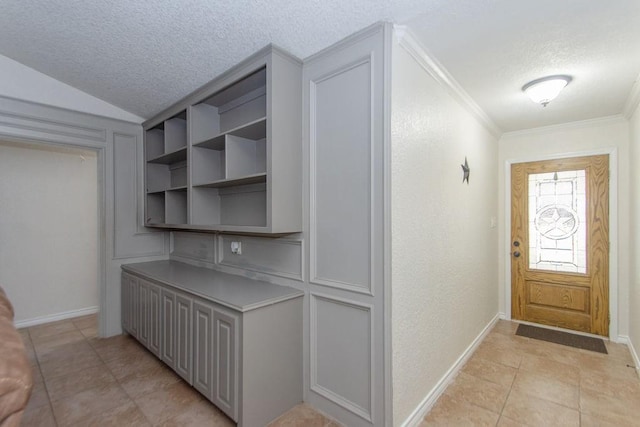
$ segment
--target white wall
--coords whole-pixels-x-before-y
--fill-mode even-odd
[[[498,251],[500,279],[500,311],[508,313],[510,303],[507,299],[505,290],[511,279],[506,277],[505,268],[509,258],[509,250],[505,242],[509,219],[505,217],[505,196],[506,192],[505,167],[507,161],[526,161],[540,159],[614,150],[617,163],[611,166],[612,171],[617,169],[617,188],[611,188],[610,195],[613,199],[617,195],[618,205],[611,208],[610,215],[610,240],[612,253],[617,256],[617,295],[611,293],[609,298],[618,300],[617,317],[612,309],[612,325],[618,324],[618,334],[611,339],[618,339],[619,334],[625,337],[628,333],[629,259],[629,196],[629,124],[622,116],[602,119],[509,133],[503,135],[499,143],[499,201],[500,205],[499,230],[499,247]],[[616,218],[619,234],[615,228]]]
[[[0,95],[32,102],[79,111],[92,114],[138,123],[143,122],[142,118],[110,104],[15,61],[7,57],[0,55]]]
[[[97,198],[97,157],[95,152],[86,150],[62,148],[54,146],[0,143],[0,254],[0,283],[5,289],[15,308],[17,322],[32,321],[37,318],[58,315],[66,312],[87,309],[96,309],[98,305],[97,252],[98,229]]]
[[[640,165],[640,108],[637,108],[630,121],[630,131],[629,164],[635,166],[630,168],[630,193],[629,191],[631,205],[630,209],[631,217],[629,232],[630,240],[630,256],[631,262],[629,288],[629,338],[636,357],[636,367],[640,362],[638,358],[640,347],[640,171],[636,165]]]
[[[497,264],[495,256],[497,249],[497,228],[490,228],[491,217],[497,217],[497,140],[457,101],[416,62],[403,48],[394,45],[392,76],[392,283],[393,409],[394,425],[399,425],[419,406],[473,341],[498,313]],[[462,182],[462,167],[466,155],[471,171],[469,184]]]

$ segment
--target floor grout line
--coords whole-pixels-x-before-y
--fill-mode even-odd
[[[55,415],[52,402],[49,391],[47,386],[45,377],[43,373],[40,365],[40,361],[32,339],[30,330],[31,329],[27,328],[27,333],[29,337],[29,340],[35,356],[37,367],[40,377],[42,380],[42,384],[47,397],[47,404],[49,408],[52,418],[53,416],[53,421],[56,427],[59,425],[58,421]]]
[[[627,387],[604,391],[594,391],[594,398],[603,393],[611,397],[611,393],[621,395],[620,399],[633,398],[624,395],[629,386],[629,382],[620,378],[620,368],[628,358],[624,353],[624,348],[618,348],[610,343],[609,354],[603,354],[578,350],[573,353],[573,348],[569,347],[565,348],[555,344],[537,341],[523,346],[511,345],[509,338],[516,334],[513,328],[510,333],[506,333],[508,322],[501,322],[488,334],[483,344],[487,343],[483,355],[473,354],[467,363],[476,358],[496,364],[517,359],[517,367],[509,367],[515,369],[515,373],[511,381],[507,395],[502,405],[496,425],[500,424],[502,420],[512,420],[505,417],[505,410],[510,400],[514,398],[515,386],[520,377],[527,373],[527,379],[523,378],[518,391],[524,393],[524,400],[519,399],[510,415],[524,416],[528,411],[539,410],[533,408],[558,408],[558,417],[568,417],[565,421],[578,425],[584,425],[585,408],[583,404],[584,380],[591,373],[602,375],[607,387]],[[447,416],[451,416],[449,423],[461,422],[459,417],[468,420],[462,412],[448,414],[448,411],[455,411],[456,405],[450,407],[444,406],[436,410],[435,422],[447,424]],[[535,415],[549,422],[561,422],[545,410]],[[609,416],[606,411],[598,413],[598,417],[614,417],[621,415],[612,411]],[[525,368],[525,357],[529,354],[536,357],[527,363]],[[640,394],[640,381],[631,387]],[[537,403],[528,404],[528,396],[534,396]],[[557,394],[546,387],[555,387],[557,382],[559,388]],[[640,408],[635,408],[639,405],[631,405],[640,417]],[[434,412],[440,402],[436,402],[430,413]],[[589,407],[589,413],[595,413],[595,407]],[[430,421],[429,412],[423,420]],[[529,418],[518,418],[517,423]],[[531,384],[535,389],[527,388]],[[474,395],[468,395],[473,401]],[[627,421],[631,426],[634,421]],[[530,379],[535,382],[529,384]],[[624,416],[630,416],[625,412]],[[550,394],[544,391],[549,390]]]
[[[499,377],[492,377],[495,381],[482,378],[468,372],[466,374],[483,382],[505,387],[508,385],[508,390],[497,415],[496,425],[500,424],[501,420],[505,419],[512,420],[509,418],[504,418],[505,410],[510,399],[518,396],[514,395],[516,382],[520,376],[526,373],[528,378],[537,372],[543,373],[543,369],[551,369],[547,372],[557,373],[559,376],[555,379],[560,382],[568,385],[577,387],[578,405],[577,409],[569,407],[552,399],[553,395],[542,397],[539,392],[533,396],[537,397],[536,401],[542,400],[554,404],[554,407],[562,406],[562,411],[570,410],[573,415],[577,412],[577,425],[584,425],[590,419],[594,419],[594,407],[584,408],[582,403],[583,397],[583,392],[590,389],[590,393],[597,397],[599,393],[604,393],[592,389],[601,383],[597,382],[589,381],[588,388],[584,388],[585,380],[590,374],[590,372],[596,372],[604,378],[597,381],[607,381],[608,386],[615,387],[617,379],[621,381],[619,367],[625,364],[624,354],[621,348],[615,347],[614,353],[615,357],[610,354],[601,357],[588,354],[584,355],[583,352],[579,352],[580,356],[568,354],[562,350],[556,349],[553,345],[548,343],[539,345],[536,343],[530,344],[536,347],[530,347],[529,344],[522,344],[510,345],[509,341],[502,336],[492,336],[492,343],[486,345],[490,350],[485,351],[482,356],[471,355],[465,366],[476,357],[480,360],[500,366],[496,368],[492,366],[498,373],[501,369],[510,373],[514,372],[510,382],[503,381],[502,383],[497,382]],[[113,384],[117,385],[118,389],[127,399],[127,405],[132,405],[136,412],[136,416],[152,425],[156,425],[159,423],[152,423],[150,417],[143,411],[137,400],[127,391],[123,385],[124,380],[134,373],[130,373],[121,378],[117,378],[113,369],[119,369],[118,363],[112,363],[109,365],[105,359],[109,359],[109,363],[121,357],[130,357],[127,355],[132,355],[132,360],[142,356],[138,356],[138,348],[142,346],[132,337],[115,338],[111,341],[100,341],[96,338],[83,335],[77,324],[73,323],[74,330],[78,332],[82,335],[82,340],[87,343],[101,364],[113,379]],[[51,420],[54,425],[58,426],[62,425],[55,413],[53,402],[51,399],[49,387],[41,366],[42,356],[38,355],[46,353],[51,350],[39,344],[40,352],[36,351],[36,346],[32,336],[30,328],[26,328],[25,338],[33,352],[33,370],[37,369],[42,381],[42,386],[46,394],[48,407],[51,415]],[[497,414],[496,413],[472,401],[465,398],[460,402]],[[571,371],[565,375],[562,370],[563,365],[568,365],[573,356],[575,362],[572,366]],[[488,336],[492,334],[501,334],[508,338],[514,335],[514,333],[507,334],[502,332],[498,332],[494,329]],[[181,409],[167,419],[172,419],[185,413]],[[572,383],[577,368],[578,379],[577,386]],[[525,355],[535,356],[535,359],[528,359],[525,364]],[[100,411],[106,418],[111,410]],[[519,389],[526,386],[529,383],[523,382],[519,385]],[[506,361],[518,366],[513,366],[499,362]],[[522,392],[528,396],[531,395],[527,389]],[[61,344],[58,346],[52,348],[63,348],[66,344]],[[589,415],[587,421],[583,421],[583,416]],[[640,381],[639,379],[637,389],[640,394]],[[629,381],[624,380],[625,387],[628,387]],[[599,371],[601,365],[608,369]],[[64,332],[58,332],[50,336],[66,333]],[[495,352],[507,352],[511,354],[500,354]],[[491,359],[492,354],[499,356],[494,359]],[[640,408],[632,408],[632,410],[638,410],[640,415]],[[439,404],[438,400],[434,405],[434,409]],[[510,408],[510,414],[515,414],[519,412],[513,412]],[[607,417],[607,413],[597,415]],[[427,420],[429,415],[428,413],[423,420]],[[328,421],[323,421],[323,424],[331,423]],[[556,382],[551,380],[549,384],[553,384]],[[132,346],[129,346],[129,338],[131,341]],[[145,353],[152,354],[145,349]],[[518,397],[518,402],[513,403],[521,404]],[[86,419],[93,419],[93,415]],[[585,409],[589,409],[589,412],[584,412]],[[286,421],[286,413],[285,418],[279,417]],[[49,336],[43,336],[47,340]],[[50,377],[49,382],[53,378],[58,377]],[[143,376],[139,380],[144,381]],[[107,358],[107,354],[112,356]],[[491,390],[495,390],[492,385]],[[41,335],[38,340],[43,338]],[[526,364],[527,369],[523,368]],[[460,372],[464,370],[463,366]],[[548,416],[550,414],[542,414]],[[38,408],[46,406],[43,405]]]

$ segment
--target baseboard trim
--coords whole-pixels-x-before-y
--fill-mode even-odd
[[[98,306],[92,306],[94,307],[83,308],[85,309],[73,310],[64,312],[51,315],[43,316],[14,322],[14,324],[17,329],[22,328],[29,327],[52,322],[73,318],[96,313],[100,310]]]
[[[612,342],[620,344],[629,345],[630,340],[628,336],[623,335],[619,335],[615,337],[609,337],[609,341]]]
[[[437,400],[444,392],[482,341],[501,317],[502,313],[497,313],[494,317],[485,327],[455,362],[416,408],[401,425],[403,427],[411,427],[418,426]]]
[[[622,336],[617,337],[619,338],[619,343],[622,343],[627,345],[633,359],[634,360],[635,370],[638,376],[640,377],[640,358],[629,336]]]

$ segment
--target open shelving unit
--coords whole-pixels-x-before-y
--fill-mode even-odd
[[[186,221],[187,215],[187,132],[187,125],[186,110],[158,124],[145,132],[146,186],[146,220],[148,225],[172,223],[179,223],[176,221]]]
[[[145,124],[146,182],[146,226],[212,231],[266,234],[281,234],[301,231],[301,62],[273,46],[268,46]]]

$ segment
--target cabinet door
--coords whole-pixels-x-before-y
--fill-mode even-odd
[[[239,345],[237,333],[239,322],[238,316],[231,312],[216,307],[213,314],[214,336],[213,389],[213,394],[212,401],[226,414],[235,421],[238,421],[237,406],[237,394],[238,390],[237,383],[238,376],[237,371],[238,362],[235,358],[240,356],[237,347]]]
[[[176,356],[175,371],[186,381],[192,385],[192,372],[191,370],[192,364],[191,331],[191,312],[192,300],[187,296],[176,294],[175,304],[176,304],[175,326],[176,338]]]
[[[129,318],[130,310],[130,294],[129,290],[130,286],[130,279],[128,274],[122,272],[121,279],[121,323],[123,331],[129,333],[130,329],[130,322]]]
[[[161,331],[162,335],[160,353],[160,358],[169,366],[175,370],[176,368],[176,340],[175,342],[176,331],[175,327],[176,299],[175,293],[163,288],[161,291]]]
[[[149,344],[149,284],[146,280],[138,279],[139,287],[139,313],[138,340],[146,347],[148,348]]]
[[[161,298],[160,287],[149,283],[149,303],[148,307],[149,312],[148,325],[149,334],[148,347],[153,354],[160,357],[161,333],[161,317],[160,313],[161,307]]]
[[[213,310],[212,306],[203,302],[193,301],[193,386],[211,401],[213,393],[212,383],[213,379],[212,371],[213,363],[212,353],[213,349]]]
[[[139,339],[140,308],[139,289],[139,279],[133,276],[130,276],[129,285],[129,314],[130,330],[130,334],[138,339]]]

